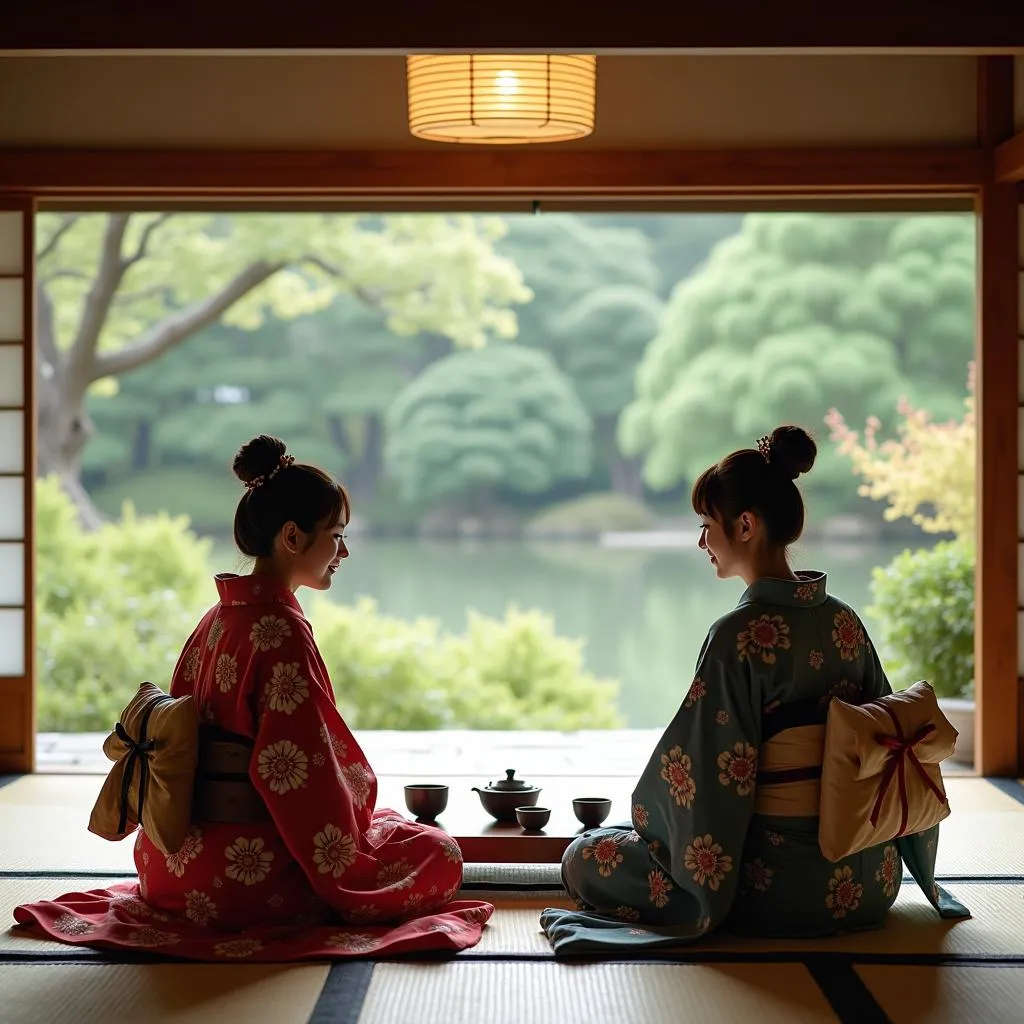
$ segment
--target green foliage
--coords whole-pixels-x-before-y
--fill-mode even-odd
[[[647,343],[655,334],[662,304],[657,294],[659,274],[649,239],[636,227],[612,227],[567,213],[510,219],[508,235],[498,244],[498,250],[516,261],[535,299],[519,311],[519,340],[524,344],[550,351],[592,416],[616,415],[632,397],[634,371]]]
[[[631,213],[597,213],[580,215],[583,221],[606,229],[613,228],[640,231],[650,242],[652,260],[660,273],[656,294],[665,300],[678,282],[690,276],[707,257],[718,241],[740,232],[744,215],[735,213],[691,213],[672,215],[661,213]]]
[[[875,638],[893,688],[901,689],[922,678],[931,682],[940,696],[957,697],[972,688],[974,676],[975,554],[971,545],[963,540],[938,543],[934,548],[903,552],[887,566],[874,569],[872,585],[873,604],[866,612],[880,624]]]
[[[338,295],[348,295],[373,305],[385,315],[389,330],[404,336],[426,330],[442,333],[461,346],[476,347],[490,336],[509,337],[515,334],[515,314],[507,307],[530,298],[513,263],[496,256],[492,246],[506,231],[502,220],[491,217],[401,214],[374,218],[361,214],[296,213],[190,214],[130,214],[121,251],[125,258],[141,253],[127,268],[104,322],[99,346],[102,352],[138,341],[152,326],[224,289],[245,268],[259,265],[274,272],[230,306],[222,322],[248,330],[261,326],[270,314],[286,320],[327,308]],[[74,224],[49,246],[66,215],[41,214],[36,228],[43,256],[38,269],[55,307],[58,342],[66,348],[80,327],[87,294],[101,267],[102,245],[110,214],[71,214]]]
[[[596,679],[582,667],[581,643],[557,636],[551,618],[541,612],[509,608],[503,621],[469,612],[465,635],[444,634],[435,619],[419,618],[412,622],[379,614],[375,601],[364,597],[352,606],[341,606],[319,598],[309,613],[343,713],[351,727],[362,729],[602,729],[622,726],[615,705],[617,683]]]
[[[549,354],[522,346],[494,345],[480,351],[454,353],[432,364],[399,395],[388,414],[388,438],[385,455],[389,473],[400,485],[404,500],[427,505],[469,493],[543,493],[559,481],[585,478],[591,467],[591,421],[571,385]]]
[[[655,489],[666,490],[691,480],[733,447],[751,447],[756,438],[781,422],[798,422],[814,430],[833,406],[856,421],[875,415],[884,429],[890,428],[901,394],[936,416],[955,415],[960,399],[964,368],[972,353],[974,330],[974,225],[970,215],[888,216],[789,214],[747,215],[740,233],[719,243],[703,267],[677,287],[636,375],[636,399],[619,418],[619,441],[624,453],[644,457],[644,479]],[[808,483],[809,490],[850,494],[848,469],[835,451],[824,450]]]
[[[908,402],[902,402],[898,410],[902,420],[898,428],[898,439],[877,440],[878,422],[870,418],[865,426],[863,443],[857,432],[851,430],[838,410],[832,410],[826,420],[832,431],[832,440],[839,442],[838,453],[850,457],[855,472],[866,481],[858,490],[861,495],[886,502],[885,519],[892,521],[905,516],[927,533],[952,533],[960,539],[973,540],[976,530],[976,449],[977,441],[974,386],[974,368],[971,364],[962,418],[942,423],[935,423],[925,410],[915,408]]]
[[[639,531],[651,529],[656,519],[642,502],[619,493],[592,493],[551,506],[532,518],[525,531],[532,536],[593,536],[610,531]]]
[[[235,507],[243,492],[242,486],[225,464],[215,468],[171,466],[146,472],[93,489],[91,496],[102,513],[116,520],[124,503],[129,500],[140,515],[156,515],[163,511],[173,516],[182,515],[187,517],[193,529],[203,535],[230,536]]]
[[[90,533],[80,530],[71,502],[52,477],[37,483],[38,546],[37,637],[39,675],[38,718],[41,731],[108,731],[143,679],[167,687],[181,649],[203,611],[214,599],[209,567],[210,543],[191,534],[186,519],[163,514],[141,517],[126,502],[122,520]],[[353,727],[392,729],[475,728],[488,729],[550,728],[555,729],[600,728],[619,725],[615,704],[617,684],[596,679],[583,668],[580,643],[555,634],[552,620],[539,612],[510,610],[502,622],[470,613],[465,635],[442,634],[435,623],[423,619],[410,622],[380,615],[368,599],[349,607],[314,599],[311,619],[342,708]]]
[[[187,520],[162,514],[140,518],[126,502],[121,523],[109,523],[92,533],[80,531],[73,507],[54,478],[37,483],[37,592],[38,720],[41,731],[101,731],[110,729],[141,681],[148,679],[166,687],[183,643],[194,628],[209,591],[208,559],[209,543],[191,534]]]
[[[91,488],[163,466],[213,464],[256,433],[283,435],[301,458],[358,479],[375,479],[380,465],[380,416],[411,373],[408,362],[422,334],[444,339],[444,345],[471,348],[516,336],[515,306],[532,298],[513,262],[496,254],[493,247],[505,230],[501,219],[475,216],[324,214],[67,214],[39,216],[40,350],[48,354],[47,407],[71,408],[76,417],[43,416],[40,426],[43,471],[78,476]],[[68,423],[88,422],[86,415],[98,425],[98,439],[77,456],[89,432],[71,433]]]

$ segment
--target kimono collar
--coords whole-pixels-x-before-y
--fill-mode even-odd
[[[763,578],[756,581],[745,590],[739,602],[740,606],[753,603],[762,603],[793,607],[808,607],[823,604],[827,597],[827,573],[812,570],[796,572],[797,581],[772,578]]]
[[[231,573],[219,573],[214,577],[222,605],[253,605],[273,603],[286,604],[301,612],[301,606],[291,591],[279,580],[271,576],[258,574],[242,575]]]

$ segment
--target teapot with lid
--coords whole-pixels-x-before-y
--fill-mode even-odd
[[[489,784],[485,788],[471,787],[478,793],[484,809],[498,822],[516,823],[515,809],[519,807],[536,805],[542,789],[515,778],[515,769],[506,769],[506,778]]]

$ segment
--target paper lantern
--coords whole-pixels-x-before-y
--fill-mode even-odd
[[[585,137],[593,131],[595,118],[596,62],[595,55],[478,55],[411,55],[407,57],[409,124],[412,135],[434,141],[483,144],[515,144],[565,141]]]

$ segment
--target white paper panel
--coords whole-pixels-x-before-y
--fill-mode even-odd
[[[24,337],[23,316],[23,280],[19,278],[0,279],[0,341],[22,341]]]
[[[20,477],[0,477],[0,540],[20,540],[24,538],[24,480]],[[1022,478],[1022,488],[1024,488],[1024,478]],[[1024,503],[1019,507],[1024,509]]]
[[[1019,274],[1018,289],[1018,322],[1019,336],[1024,337],[1024,270]]]
[[[16,211],[2,211],[0,215],[0,274],[23,274],[23,233],[22,229],[23,213]]]
[[[1024,539],[1024,473],[1019,473],[1018,478],[1018,531],[1019,539]]]
[[[21,345],[8,345],[0,344],[0,407],[21,407],[24,403],[23,350]]]
[[[24,644],[24,610],[0,609],[0,676],[23,676],[25,671]]]
[[[24,471],[24,413],[18,409],[13,411],[0,411],[0,473],[20,473]]]
[[[24,545],[20,543],[0,543],[0,605],[24,605]]]
[[[1018,633],[1017,637],[1018,655],[1018,678],[1024,678],[1024,612],[1018,611]]]
[[[1024,56],[1017,55],[1015,58],[1015,131],[1024,131]]]

